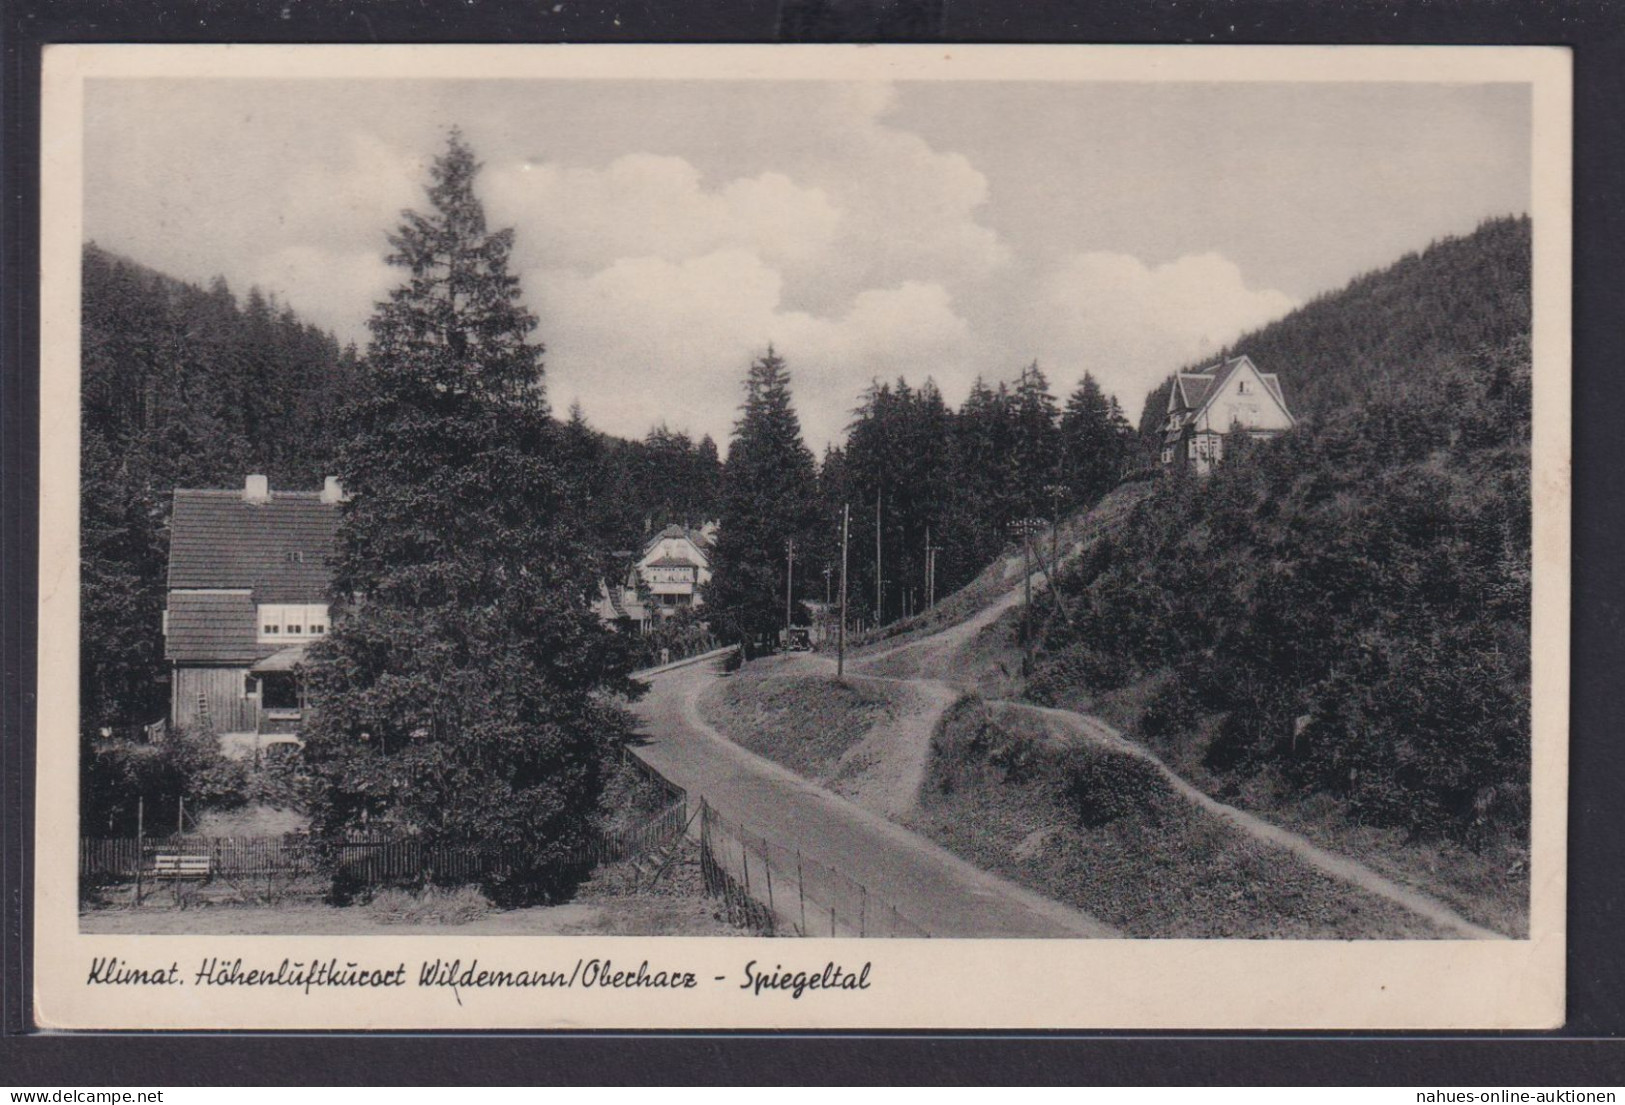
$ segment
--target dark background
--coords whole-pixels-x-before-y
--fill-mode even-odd
[[[1614,686],[1625,669],[1625,597],[1618,568],[1625,486],[1617,413],[1625,408],[1625,142],[1625,3],[1612,0],[1441,2],[1437,0],[1093,0],[657,0],[535,2],[397,3],[294,0],[6,0],[1,26],[4,196],[0,314],[0,703],[4,911],[0,936],[0,1083],[21,1087],[220,1084],[1021,1083],[1544,1085],[1615,1084],[1625,1081],[1625,884],[1620,815],[1625,747]],[[1568,45],[1575,50],[1574,457],[1568,1024],[1557,1033],[1512,1037],[1089,1035],[709,1035],[391,1036],[25,1035],[30,1032],[29,936],[38,470],[37,340],[39,64],[45,43],[104,42],[598,42],[767,41],[1492,44]]]

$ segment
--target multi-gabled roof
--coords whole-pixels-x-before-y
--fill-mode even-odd
[[[325,603],[331,578],[339,513],[338,505],[322,501],[320,493],[275,492],[267,502],[248,502],[240,491],[176,489],[172,511],[168,585],[171,590],[248,589],[257,603]]]
[[[1232,377],[1245,366],[1256,375],[1286,416],[1289,425],[1292,420],[1277,374],[1260,372],[1246,355],[1221,359],[1218,363],[1195,371],[1176,373],[1168,404],[1168,422],[1164,432],[1166,441],[1176,440],[1188,426],[1199,421],[1206,408],[1221,394]]]
[[[708,549],[712,542],[708,534],[701,529],[672,524],[666,526],[645,541],[644,548],[646,553],[662,540],[672,538],[686,539],[702,551]]]

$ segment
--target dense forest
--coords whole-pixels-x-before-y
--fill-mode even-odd
[[[1050,612],[1031,695],[1058,701],[1139,688],[1142,732],[1183,759],[1198,758],[1219,780],[1263,779],[1286,792],[1332,794],[1360,821],[1472,840],[1494,825],[1527,829],[1530,740],[1530,223],[1503,218],[1362,278],[1232,345],[1281,378],[1300,423],[1294,432],[1242,451],[1211,477],[1161,480],[1128,527],[1101,542],[1061,580],[1068,609]],[[1153,393],[1145,423],[1163,409]]]
[[[873,384],[860,399],[843,446],[828,449],[818,475],[824,525],[811,545],[810,571],[797,593],[804,598],[823,598],[823,566],[839,567],[839,521],[843,506],[850,505],[849,600],[854,617],[870,622],[891,620],[924,609],[930,598],[926,585],[927,547],[935,547],[934,590],[939,599],[968,582],[1010,541],[1011,523],[1024,518],[1048,518],[1091,504],[1116,484],[1133,447],[1132,429],[1118,406],[1087,373],[1063,406],[1058,402],[1042,369],[1035,362],[1019,372],[1013,382],[991,386],[979,378],[957,412],[949,407],[931,378],[914,387],[905,378]],[[878,524],[880,588],[876,587],[876,536]]]
[[[171,278],[89,243],[83,252],[81,511],[82,594],[81,723],[86,732],[145,724],[167,712],[161,632],[171,496],[176,487],[239,487],[248,472],[266,473],[273,489],[313,489],[334,472],[365,368],[359,355],[255,288],[241,301],[220,278],[206,288]],[[607,571],[615,552],[636,548],[646,533],[667,523],[715,518],[722,470],[715,443],[657,426],[642,440],[624,440],[590,428],[577,410],[563,424],[572,500]]]
[[[311,488],[329,471],[342,407],[356,373],[356,354],[254,289],[242,304],[218,278],[207,288],[177,281],[91,245],[83,253],[81,501],[82,606],[81,619],[81,724],[87,731],[150,722],[166,713],[161,627],[167,557],[167,520],[174,487],[239,487],[247,472],[266,472],[275,487]]]

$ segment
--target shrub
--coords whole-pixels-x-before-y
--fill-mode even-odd
[[[1001,738],[990,750],[987,758],[989,763],[1001,770],[1003,783],[1025,785],[1036,777],[1042,765],[1043,752],[1040,742],[1028,734],[998,727],[995,723],[991,728]]]
[[[1042,704],[1055,705],[1065,701],[1065,696],[1080,688],[1093,693],[1107,692],[1124,686],[1134,678],[1135,670],[1130,658],[1124,653],[1111,651],[1076,641],[1055,652],[1042,655],[1026,687],[1027,697]]]
[[[1198,716],[1198,697],[1189,680],[1177,675],[1160,689],[1142,713],[1141,726],[1146,734],[1153,737],[1172,736],[1185,731],[1195,724]]]
[[[177,727],[159,744],[144,744],[121,740],[98,742],[87,740],[82,743],[81,800],[81,827],[87,835],[134,836],[139,818],[150,836],[168,832],[175,826],[181,802],[193,814],[209,808],[228,809],[242,805],[248,793],[247,764],[227,758],[220,751],[217,738],[208,730]]]
[[[1168,781],[1155,766],[1143,758],[1127,753],[1075,745],[1063,754],[1060,772],[1061,795],[1067,808],[1073,811],[1082,827],[1097,828],[1133,813],[1154,812],[1161,801],[1173,796]]]

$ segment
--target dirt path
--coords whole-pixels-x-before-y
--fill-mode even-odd
[[[855,768],[850,776],[850,786],[842,786],[842,773],[837,773],[836,787],[859,804],[894,820],[901,820],[915,808],[928,771],[931,741],[942,715],[960,697],[957,690],[935,679],[911,681],[862,677],[866,679],[906,685],[917,694],[896,717],[877,725],[841,759]]]
[[[995,700],[990,704],[1036,713],[1060,724],[1075,735],[1144,759],[1158,769],[1178,793],[1194,804],[1258,840],[1285,849],[1319,871],[1395,903],[1448,930],[1473,939],[1505,939],[1503,935],[1477,925],[1434,898],[1389,879],[1361,863],[1325,850],[1301,835],[1212,798],[1171,769],[1150,750],[1129,739],[1099,719],[1079,713],[1006,700]],[[1021,603],[1023,594],[1019,588],[999,597],[972,617],[939,632],[854,658],[848,667],[884,666],[891,680],[931,690],[933,694],[963,686],[960,656],[976,636]],[[928,755],[930,732],[926,732],[921,746]],[[1034,592],[1042,587],[1042,576],[1034,574]],[[938,709],[930,724],[942,716]]]
[[[888,663],[893,678],[951,680],[957,673],[957,658],[962,649],[980,633],[992,625],[1008,612],[1019,607],[1023,598],[1023,590],[1019,587],[995,600],[972,617],[930,635],[854,657],[850,664],[865,667]],[[907,675],[902,673],[897,662],[905,658]],[[1040,590],[1039,579],[1034,579],[1034,593]]]
[[[1247,812],[1214,799],[1183,778],[1147,748],[1127,738],[1100,719],[1066,710],[998,699],[988,705],[1032,713],[1054,723],[1075,737],[1140,758],[1155,767],[1176,791],[1187,800],[1256,839],[1284,848],[1317,870],[1408,909],[1440,927],[1473,939],[1506,939],[1500,934],[1470,922],[1439,901],[1387,878],[1360,863],[1321,848],[1304,837]]]

